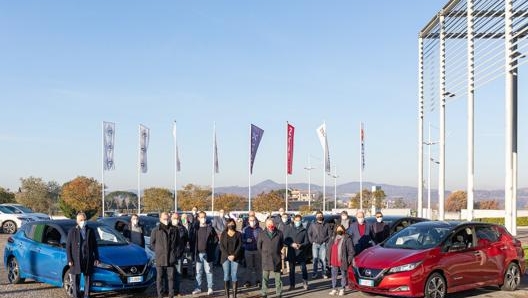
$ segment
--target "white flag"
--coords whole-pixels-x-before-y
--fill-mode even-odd
[[[115,123],[111,122],[103,122],[103,152],[104,150],[103,159],[103,170],[115,170],[114,156],[114,152],[115,130]]]
[[[147,162],[147,153],[149,141],[149,133],[150,135],[149,128],[148,128],[142,125],[140,125],[139,140],[139,145],[140,151],[139,164],[142,173],[146,173],[148,169]]]
[[[325,171],[329,173],[330,173],[330,161],[329,154],[327,137],[326,124],[324,123],[319,127],[318,127],[316,131],[320,141],[322,147],[324,152],[325,164]]]
[[[177,140],[176,121],[174,121],[173,124],[173,130],[172,132],[175,144],[176,165],[176,171],[179,172],[181,171],[181,167],[179,155],[179,150]]]

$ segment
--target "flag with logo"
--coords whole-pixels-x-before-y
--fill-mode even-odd
[[[215,173],[219,173],[219,164],[218,157],[217,142],[216,133],[215,131],[214,138],[214,171]]]
[[[325,171],[329,173],[330,173],[331,169],[330,164],[330,159],[329,154],[327,136],[326,125],[324,122],[322,125],[318,127],[316,131],[318,135],[320,142],[324,152],[325,166]]]
[[[292,174],[293,159],[294,145],[294,134],[295,130],[294,126],[288,123],[287,124],[287,174]]]
[[[115,129],[115,123],[111,122],[103,122],[103,153],[104,151],[103,158],[103,169],[108,171],[115,169],[114,156]]]
[[[365,167],[365,151],[364,136],[364,132],[363,123],[361,123],[360,132],[361,151],[361,165],[363,171]]]
[[[250,174],[252,174],[252,171],[255,158],[258,148],[259,145],[263,135],[264,130],[263,130],[255,125],[251,124],[251,138],[250,143],[251,141],[250,158]]]
[[[176,171],[179,172],[180,172],[181,168],[180,164],[179,151],[177,140],[176,122],[177,121],[174,121],[173,126],[173,131],[172,131],[175,144],[176,165]]]
[[[140,125],[139,134],[139,150],[140,148],[139,156],[139,160],[141,171],[142,173],[146,173],[148,169],[147,158],[147,152],[149,143],[150,131],[146,126],[142,125]]]

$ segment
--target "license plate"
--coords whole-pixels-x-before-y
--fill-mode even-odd
[[[128,277],[127,281],[129,282],[127,283],[134,283],[143,282],[143,276],[130,276],[132,277]]]
[[[359,279],[359,285],[373,287],[374,285],[374,281],[372,280],[363,279]]]

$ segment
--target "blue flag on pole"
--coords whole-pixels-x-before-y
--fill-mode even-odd
[[[251,125],[251,148],[250,169],[250,174],[252,174],[252,172],[254,161],[261,139],[263,135],[264,130],[252,124]]]

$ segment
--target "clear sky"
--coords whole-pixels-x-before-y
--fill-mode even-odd
[[[216,122],[220,171],[215,177],[216,186],[248,185],[249,125],[253,123],[265,130],[254,164],[252,185],[269,178],[282,184],[285,180],[285,154],[286,120],[296,127],[293,173],[288,182],[308,182],[308,172],[302,168],[313,165],[312,183],[322,184],[322,150],[315,129],[326,121],[332,170],[337,166],[338,184],[359,180],[360,155],[359,124],[365,122],[366,166],[363,181],[413,186],[417,186],[417,95],[418,33],[447,0],[299,1],[3,1],[0,5],[0,186],[17,190],[21,177],[34,176],[63,183],[81,175],[101,179],[101,121],[116,122],[115,170],[105,172],[105,183],[112,189],[137,189],[138,125],[143,124],[151,129],[148,163],[149,172],[141,175],[141,187],[173,187],[174,161],[172,123],[176,119],[182,171],[178,175],[178,186],[193,183],[206,186],[211,185],[213,123]],[[504,184],[503,123],[500,113],[491,123],[485,110],[476,115],[492,128],[477,132],[478,142],[476,187],[481,188],[502,188]],[[466,178],[464,100],[458,100],[453,105],[449,118],[447,189],[463,188]],[[500,97],[498,108],[504,108]]]

